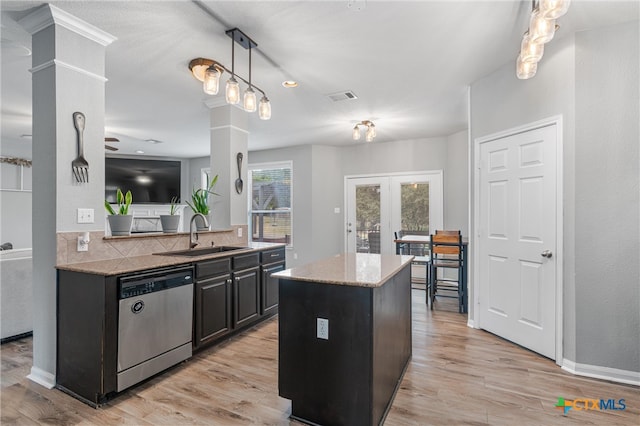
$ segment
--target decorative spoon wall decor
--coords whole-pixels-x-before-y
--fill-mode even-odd
[[[237,194],[241,194],[243,190],[243,182],[241,172],[241,167],[243,158],[243,154],[240,152],[238,153],[237,154],[237,159],[238,175],[239,175],[235,182],[235,187]]]

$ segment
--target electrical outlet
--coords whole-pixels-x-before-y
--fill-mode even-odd
[[[84,236],[78,236],[77,239],[77,251],[80,252],[85,252],[89,250],[89,241],[86,240]]]
[[[94,209],[86,208],[78,208],[77,211],[77,223],[94,223]]]
[[[243,228],[239,227],[237,230],[237,235],[238,237],[242,237],[243,233]]]
[[[328,319],[321,318],[317,318],[317,338],[322,339],[328,340],[329,338],[329,330],[328,323],[329,325]]]

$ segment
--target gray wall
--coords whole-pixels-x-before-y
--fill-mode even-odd
[[[471,85],[471,113],[470,118],[471,140],[513,127],[556,115],[563,116],[563,224],[564,237],[562,243],[564,255],[563,274],[563,316],[564,358],[579,363],[640,372],[639,352],[640,344],[638,311],[640,304],[638,293],[639,274],[638,227],[638,79],[638,21],[630,24],[580,33],[575,37],[557,39],[545,46],[545,55],[534,78],[524,81],[516,80],[514,64],[510,63]],[[614,253],[602,257],[601,247],[610,248]],[[622,256],[620,247],[626,248]]]
[[[469,208],[469,194],[468,181],[469,177],[468,158],[468,131],[465,130],[448,136],[446,145],[447,149],[446,160],[446,164],[444,168],[444,228],[454,230],[459,228],[464,236],[468,236]]]
[[[639,224],[640,190],[639,73],[639,31],[637,21],[634,23],[576,34],[576,140],[575,153],[576,173],[575,188],[576,270],[576,362],[593,365],[599,365],[640,372],[640,235]]]
[[[359,143],[348,147],[308,146],[249,152],[249,164],[266,162],[293,161],[293,250],[287,252],[288,266],[296,266],[336,254],[344,251],[344,234],[345,230],[344,215],[344,176],[351,175],[436,170],[444,170],[450,181],[451,195],[445,193],[445,205],[451,204],[453,210],[449,217],[445,214],[445,222],[466,231],[467,215],[467,132],[463,131],[449,137],[377,143]],[[333,212],[336,207],[340,207],[340,213]]]

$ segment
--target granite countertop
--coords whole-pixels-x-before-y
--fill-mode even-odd
[[[365,287],[380,287],[391,277],[402,268],[410,264],[414,256],[384,255],[355,253],[346,253],[301,266],[289,269],[273,274],[272,277],[337,285],[341,285]]]
[[[176,256],[157,254],[145,255],[114,259],[59,265],[55,268],[62,270],[87,273],[106,276],[111,276],[170,266],[185,265],[205,260],[231,256],[232,255],[249,253],[255,251],[260,251],[271,248],[284,247],[284,244],[274,243],[250,243],[248,248],[237,250],[197,256]]]

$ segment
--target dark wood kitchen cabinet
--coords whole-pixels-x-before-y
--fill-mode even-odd
[[[234,307],[234,327],[239,327],[256,320],[260,317],[260,290],[259,261],[259,253],[251,253],[244,255],[233,256],[233,285]]]
[[[279,280],[271,275],[285,269],[285,249],[282,247],[271,250],[266,250],[261,253],[261,315],[268,315],[277,312],[279,297],[278,292]]]
[[[231,297],[232,293],[231,266],[231,258],[226,258],[196,263],[195,303],[194,312],[195,321],[194,336],[194,349],[220,338],[232,331]]]

